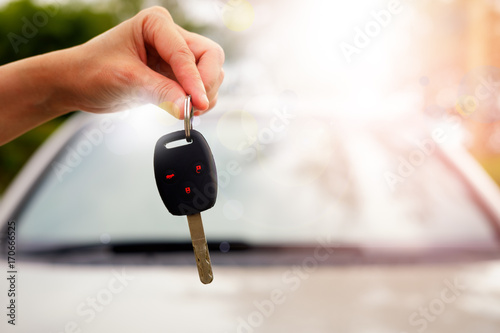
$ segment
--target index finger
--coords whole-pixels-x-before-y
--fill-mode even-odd
[[[216,43],[209,39],[200,35],[190,32],[178,27],[179,32],[183,37],[191,51],[197,60],[197,67],[206,90],[208,97],[210,97],[215,94],[220,85],[222,68],[225,58],[223,49]]]
[[[209,107],[209,103],[205,89],[199,72],[196,65],[196,61],[194,56],[181,35],[177,30],[176,26],[167,10],[163,8],[158,7],[148,13],[143,17],[142,34],[145,42],[149,44],[156,49],[161,58],[170,65],[178,81],[187,94],[192,95],[194,107],[199,110],[205,110]]]

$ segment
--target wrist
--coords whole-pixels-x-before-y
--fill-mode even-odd
[[[56,117],[78,109],[76,99],[75,86],[79,76],[77,72],[79,68],[77,54],[72,48],[70,48],[41,55],[40,63],[38,68],[37,77],[32,81],[34,85],[44,85],[44,87],[31,87],[35,90],[39,89],[44,90],[40,98],[39,111],[43,113],[48,117]]]

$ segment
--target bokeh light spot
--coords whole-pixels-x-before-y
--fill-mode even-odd
[[[425,86],[427,86],[429,83],[429,78],[426,76],[422,76],[419,81],[420,85]]]
[[[473,96],[467,95],[465,96],[461,96],[458,100],[456,106],[456,111],[460,114],[465,117],[467,117],[474,113],[477,109],[479,104],[479,101]]]
[[[110,242],[111,238],[109,234],[105,233],[104,233],[100,235],[100,242],[103,244],[108,244]]]
[[[217,124],[217,136],[220,142],[227,148],[234,151],[244,149],[252,145],[257,140],[258,125],[256,120],[250,113],[243,111],[229,111],[220,118]]]
[[[230,250],[230,244],[227,242],[225,241],[220,243],[219,248],[221,252],[226,253]]]
[[[224,6],[222,10],[222,15],[223,21],[226,27],[231,30],[239,32],[248,29],[253,23],[255,16],[254,10],[252,6],[248,1],[244,0],[229,0]]]

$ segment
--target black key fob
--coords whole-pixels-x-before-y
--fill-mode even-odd
[[[183,130],[164,135],[156,143],[154,155],[154,170],[157,187],[163,202],[172,215],[190,215],[202,212],[214,206],[217,195],[217,176],[215,162],[208,143],[200,132],[191,129],[190,134],[191,141],[186,140],[186,132]],[[185,141],[175,147],[169,147],[169,144],[181,140]]]

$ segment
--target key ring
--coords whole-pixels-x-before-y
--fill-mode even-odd
[[[187,142],[191,142],[191,137],[190,132],[193,127],[192,125],[193,119],[193,111],[194,113],[193,107],[191,101],[191,95],[187,95],[184,104],[184,123],[186,138]]]

